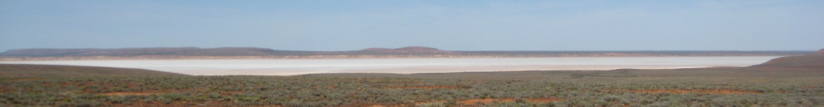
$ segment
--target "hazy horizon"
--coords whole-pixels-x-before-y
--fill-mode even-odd
[[[7,0],[0,3],[0,51],[25,48],[129,48],[152,47],[256,47],[286,50],[336,51],[345,50],[355,50],[374,47],[393,48],[408,46],[425,46],[448,50],[516,50],[539,51],[662,50],[813,50],[823,49],[824,29],[824,1],[808,0],[716,0],[670,1],[634,0],[624,1],[594,0],[559,1],[431,1],[427,0],[417,1],[236,1],[112,1],[101,0],[69,1]]]
[[[167,47],[122,47],[100,48],[16,48],[5,50],[0,50],[2,52],[13,50],[36,49],[118,49],[141,48],[199,48],[203,49],[214,48],[261,48],[277,50],[292,51],[353,51],[362,50],[370,48],[383,48],[394,49],[408,47],[428,47],[430,46],[413,46],[391,47],[367,47],[355,49],[347,50],[319,50],[297,49],[286,49],[270,48],[264,47],[242,46],[238,46],[216,47],[207,47],[185,46],[171,46]],[[460,50],[444,49],[436,47],[431,47],[429,48],[434,48],[447,51],[805,51],[814,52],[818,50],[517,50],[495,49],[490,49],[468,50]]]

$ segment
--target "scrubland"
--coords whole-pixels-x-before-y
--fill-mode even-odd
[[[273,106],[277,107],[334,106],[349,106],[353,107],[368,106],[380,107],[405,106],[756,106],[824,106],[824,73],[816,70],[793,70],[742,68],[718,68],[663,70],[642,70],[626,69],[607,71],[542,71],[447,73],[401,75],[402,74],[323,74],[292,76],[191,76],[135,69],[30,65],[1,65],[0,72],[0,106]]]

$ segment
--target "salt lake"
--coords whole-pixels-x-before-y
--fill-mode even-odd
[[[527,70],[607,70],[628,68],[633,69],[662,69],[685,68],[714,67],[740,67],[758,64],[781,56],[718,56],[716,57],[553,57],[531,58],[389,58],[315,59],[197,59],[175,60],[74,60],[52,61],[0,61],[4,64],[37,64],[60,65],[95,66],[110,67],[136,68],[171,72],[192,75],[295,75],[325,73],[396,73],[400,74],[423,73],[470,72],[520,71]]]

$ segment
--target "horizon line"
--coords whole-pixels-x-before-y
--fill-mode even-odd
[[[705,50],[685,49],[681,50],[675,49],[661,49],[657,50],[653,49],[638,49],[616,50],[562,50],[564,49],[556,50],[535,50],[531,49],[521,50],[492,49],[469,50],[459,49],[444,49],[426,46],[403,46],[405,47],[391,48],[386,49],[396,49],[410,47],[419,47],[432,48],[445,51],[523,51],[531,51],[535,52],[548,51],[572,51],[587,52],[610,51],[626,52],[641,51],[788,51],[805,52],[809,51],[810,52],[814,52],[819,51],[814,49],[812,50],[753,50],[731,49],[727,50],[711,49]],[[242,46],[211,47],[184,46],[171,46],[169,47],[132,47],[110,48],[18,48],[2,50],[2,52],[6,52],[15,50],[38,49],[130,49],[153,48],[191,48],[204,49],[227,48],[254,48],[269,49],[279,51],[318,51],[322,52],[326,51],[330,52],[339,51],[356,51],[368,49],[373,48],[383,48],[381,47],[370,47],[357,49],[343,50],[311,50],[289,49],[268,48],[264,47]]]

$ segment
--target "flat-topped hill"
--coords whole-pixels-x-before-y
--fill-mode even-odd
[[[418,46],[412,46],[408,47],[405,47],[392,49],[388,48],[369,48],[358,51],[355,52],[366,53],[377,53],[396,54],[430,54],[447,53],[451,53],[448,51],[446,51],[435,48]]]

